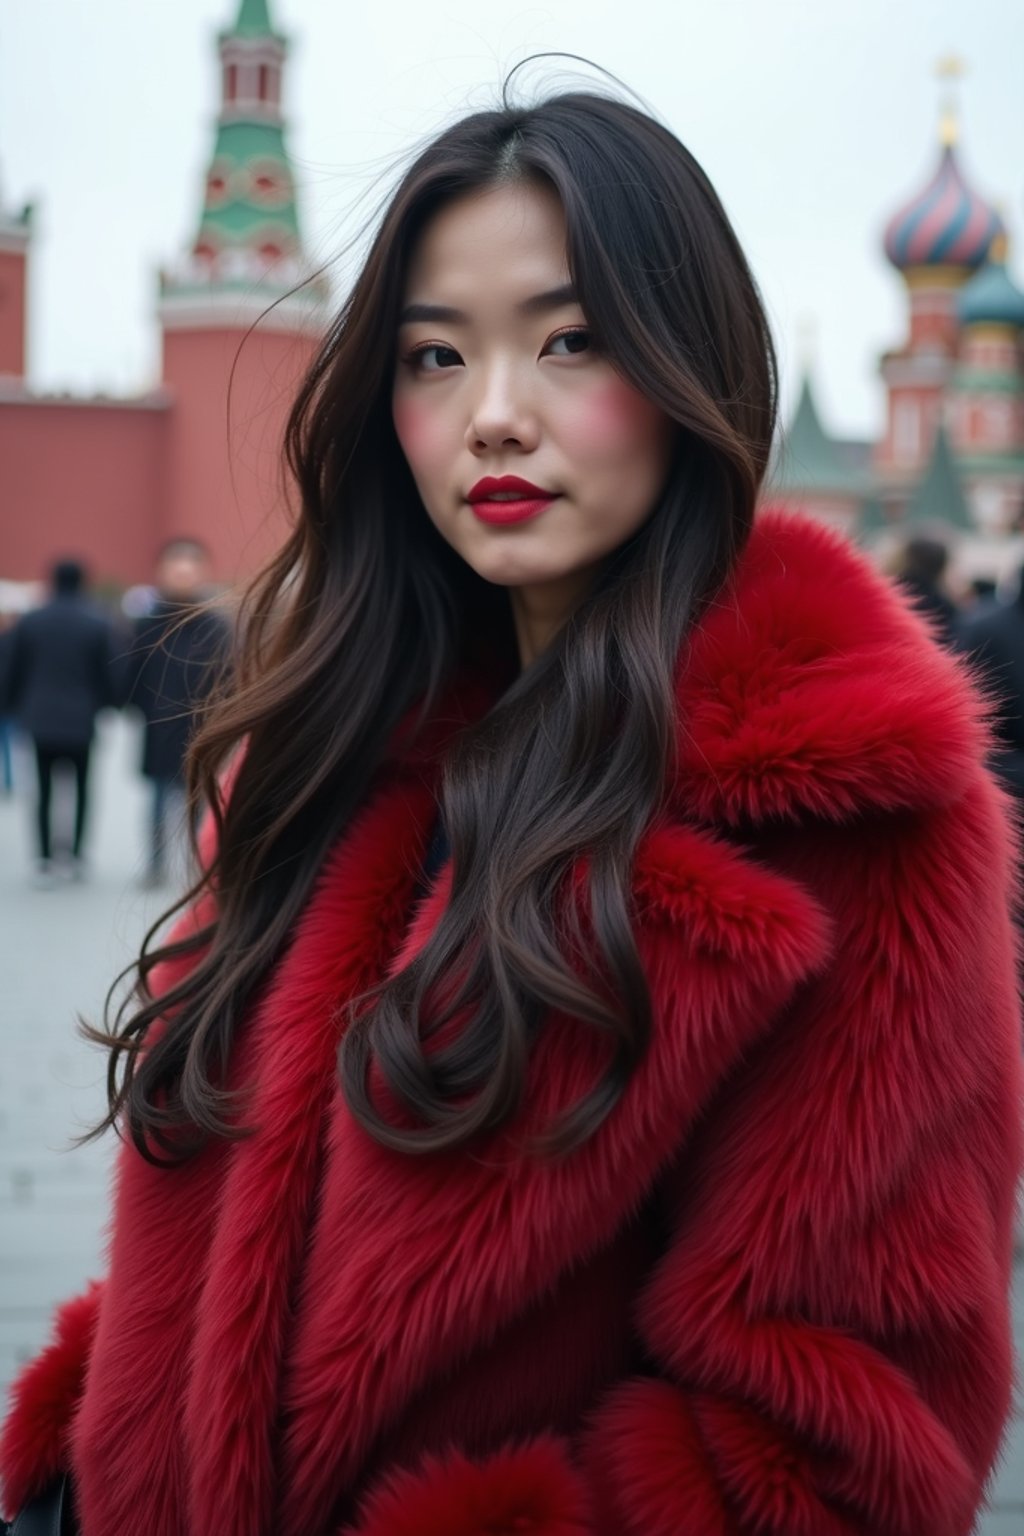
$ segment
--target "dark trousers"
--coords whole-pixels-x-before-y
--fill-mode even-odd
[[[90,752],[90,744],[72,747],[48,745],[37,741],[35,745],[38,779],[38,845],[40,858],[48,860],[52,857],[51,811],[54,768],[57,763],[67,763],[73,771],[76,793],[73,838],[71,851],[76,858],[80,856],[86,819]]]
[[[9,717],[0,716],[0,788],[6,793],[11,792],[14,786],[13,775],[12,748],[12,722]]]

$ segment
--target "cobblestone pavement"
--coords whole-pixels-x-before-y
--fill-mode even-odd
[[[134,771],[139,749],[135,728],[127,720],[111,719],[104,724],[96,750],[89,880],[39,891],[30,884],[30,787],[27,761],[19,756],[16,795],[0,799],[0,1320],[0,1394],[4,1394],[16,1367],[43,1343],[52,1307],[102,1271],[103,1230],[112,1144],[110,1138],[70,1151],[69,1140],[97,1117],[103,1107],[103,1055],[75,1037],[74,1013],[99,1018],[106,988],[118,970],[132,957],[146,927],[167,904],[168,892],[144,893],[139,888],[147,799],[144,786]],[[979,1526],[979,1536],[1020,1536],[1024,1528],[1024,1417],[1015,1419],[989,1513]],[[1024,1350],[1024,1264],[1017,1265],[1016,1328],[1018,1347]]]

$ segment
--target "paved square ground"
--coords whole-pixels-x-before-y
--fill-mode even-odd
[[[104,1057],[75,1037],[75,1012],[98,1019],[107,985],[134,953],[146,928],[167,904],[168,893],[148,894],[139,890],[147,806],[146,787],[134,770],[140,756],[137,732],[128,720],[109,719],[97,744],[89,882],[37,891],[30,883],[30,787],[27,761],[20,757],[18,794],[0,801],[0,1290],[0,1393],[4,1394],[14,1371],[43,1343],[52,1306],[101,1272],[111,1138],[71,1152],[68,1141],[98,1116],[104,1103]],[[1015,1419],[990,1512],[979,1526],[979,1536],[1020,1536],[1024,1529],[1024,1419]],[[1019,1349],[1024,1348],[1024,1266],[1017,1266],[1016,1331]]]

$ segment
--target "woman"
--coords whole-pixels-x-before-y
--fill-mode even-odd
[[[287,445],[303,508],[290,542],[253,592],[242,675],[194,749],[192,793],[210,795],[236,747],[202,887],[174,939],[140,961],[140,988],[111,1030],[110,1118],[124,1133],[107,1279],[60,1314],[53,1341],[18,1384],[1,1456],[11,1506],[70,1471],[84,1536],[120,1530],[292,1536],[623,1536],[957,1535],[971,1529],[1007,1414],[1010,1368],[1007,1297],[1019,1095],[1006,802],[982,766],[989,727],[961,664],[937,650],[918,616],[838,536],[810,522],[754,513],[775,425],[774,354],[755,285],[721,205],[698,165],[668,131],[630,106],[582,93],[471,116],[441,135],[413,164],[295,406]]]

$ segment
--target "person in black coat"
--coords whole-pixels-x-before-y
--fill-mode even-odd
[[[61,560],[53,569],[53,599],[20,619],[11,630],[4,649],[3,675],[0,679],[0,713],[13,713],[34,742],[38,777],[37,833],[40,883],[49,883],[54,873],[54,849],[51,822],[52,789],[55,766],[66,763],[73,771],[76,792],[73,828],[69,846],[61,848],[62,862],[77,877],[83,873],[83,843],[87,818],[90,758],[96,715],[103,707],[116,703],[113,624],[86,598],[84,570],[77,561]]]
[[[917,536],[907,540],[899,554],[895,574],[897,580],[913,600],[915,606],[927,616],[934,626],[936,635],[944,645],[952,645],[957,641],[958,609],[943,586],[949,559],[949,549],[940,539],[922,536]]]
[[[208,607],[209,559],[204,546],[193,538],[175,538],[162,548],[157,563],[157,598],[150,612],[136,621],[124,675],[123,701],[138,708],[144,717],[142,772],[153,784],[146,885],[158,885],[166,878],[168,850],[178,824],[183,820],[185,800],[185,760],[199,711],[227,664],[231,630],[222,615]]]
[[[999,749],[993,758],[992,766],[1010,792],[1024,801],[1024,573],[1022,569],[1018,593],[1014,599],[985,609],[962,620],[957,636],[959,645],[971,655],[998,700],[996,721]]]
[[[11,793],[14,787],[12,741],[12,725],[4,695],[4,680],[8,670],[8,658],[12,650],[14,617],[0,610],[0,793],[6,795]]]

